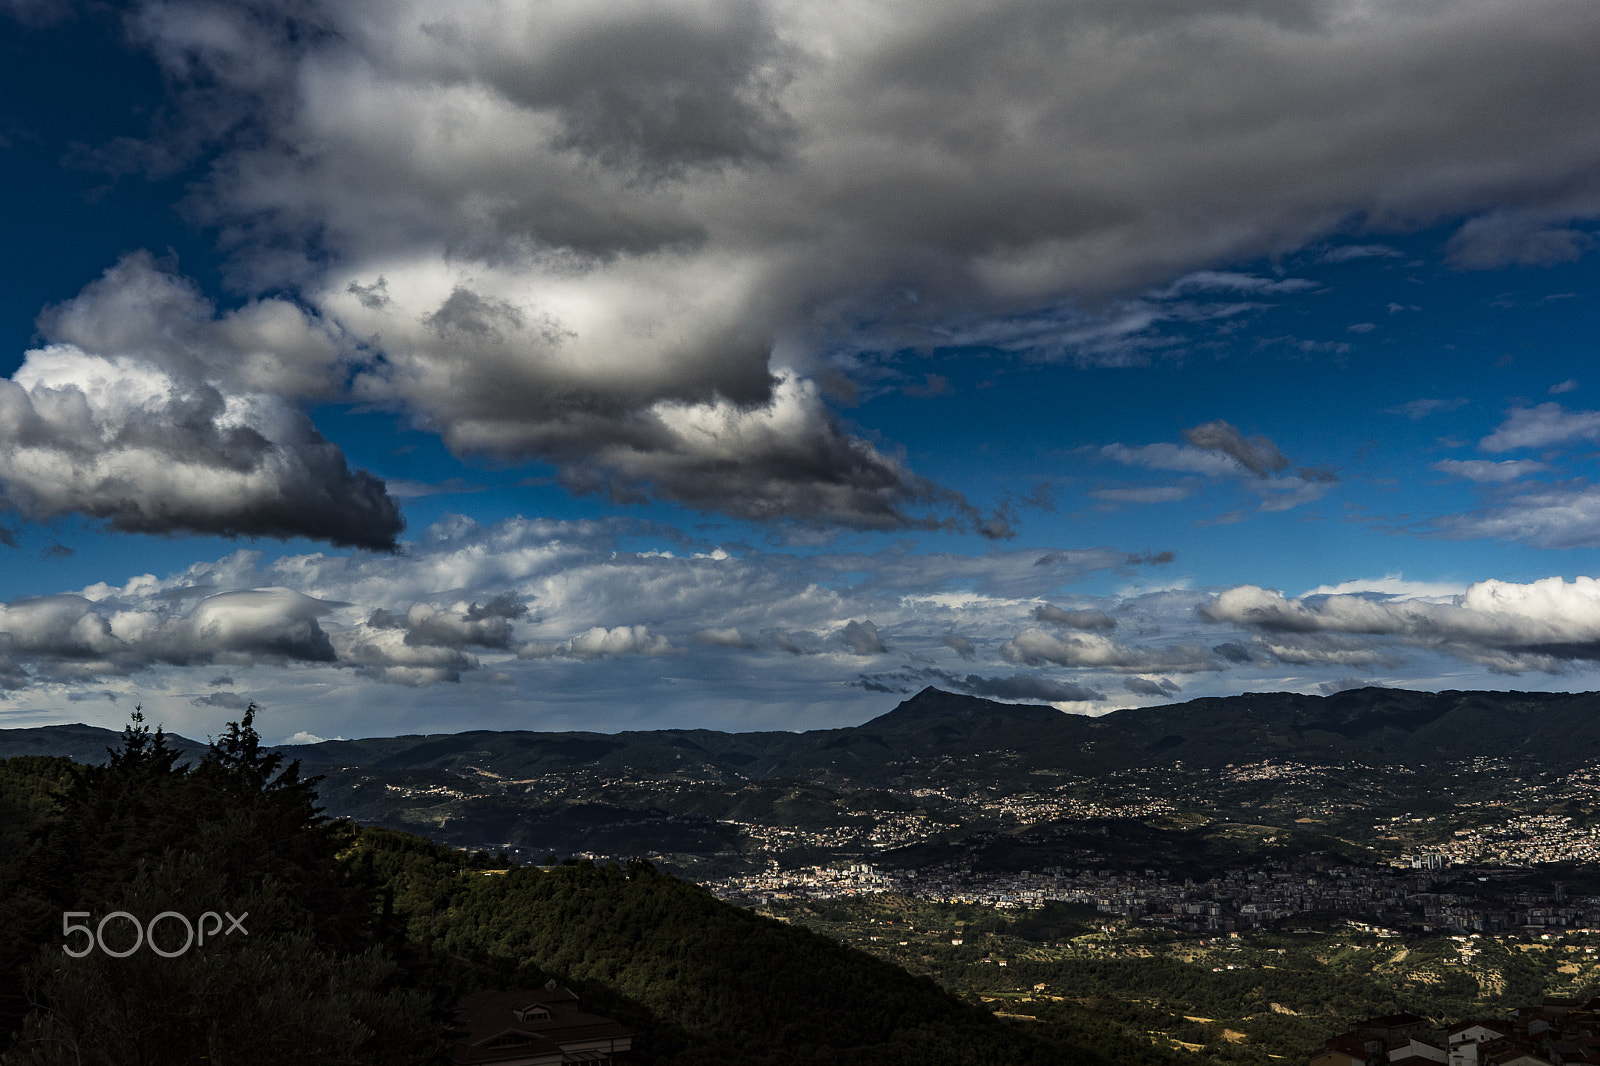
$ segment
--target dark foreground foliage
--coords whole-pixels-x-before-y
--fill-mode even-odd
[[[366,867],[339,858],[353,841],[353,829],[319,817],[314,786],[276,754],[262,751],[249,711],[193,767],[182,764],[159,730],[152,733],[137,714],[105,766],[63,766],[43,759],[5,768],[6,804],[31,816],[0,874],[0,1019],[10,1040],[4,1066],[63,1063],[150,1064],[217,1062],[246,1064],[434,1062],[445,1045],[441,1011],[405,982],[386,944],[376,878]],[[67,914],[92,927],[117,910],[146,921],[166,911],[196,922],[209,911],[244,916],[241,931],[188,948],[178,920],[167,919],[153,943],[118,959],[97,948],[76,959],[62,949],[85,943],[63,935]],[[137,944],[130,924],[119,918],[104,933],[115,952]]]
[[[1057,1024],[1007,1022],[932,982],[815,933],[733,907],[644,863],[599,867],[587,862],[525,868],[441,847],[407,834],[328,821],[318,812],[315,782],[260,746],[250,711],[191,767],[137,716],[104,767],[34,757],[0,762],[0,1049],[0,1064],[383,1064],[447,1062],[449,1010],[460,995],[482,987],[534,987],[552,976],[576,989],[590,1010],[617,1018],[637,1032],[635,1062],[665,1064],[842,1064],[846,1066],[1173,1063],[1173,1054],[1081,1018]],[[74,959],[64,949],[63,914],[87,912],[89,925],[115,910],[147,919],[167,911],[195,919],[205,912],[246,913],[247,934],[218,935],[181,953],[182,929],[169,920],[157,945],[117,958],[97,949]]]

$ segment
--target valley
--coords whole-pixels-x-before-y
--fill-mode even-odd
[[[1357,1020],[1406,1009],[1435,1019],[1501,1015],[1506,1007],[1552,996],[1587,997],[1600,981],[1600,931],[1453,936],[1376,930],[1348,920],[1326,919],[1275,929],[1197,936],[1108,917],[1085,907],[1052,903],[1032,910],[935,903],[892,894],[821,902],[779,901],[758,911],[809,928],[938,980],[945,987],[977,998],[1003,1017],[1104,1025],[1125,1038],[1228,1062],[1304,1062],[1311,1049]]]

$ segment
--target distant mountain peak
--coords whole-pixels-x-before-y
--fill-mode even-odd
[[[1057,721],[1063,714],[1050,706],[1004,703],[976,696],[946,691],[933,686],[929,686],[904,701],[892,710],[869,721],[861,728],[869,728],[875,725],[903,725],[935,719],[955,719],[966,722],[984,718],[1030,721]]]

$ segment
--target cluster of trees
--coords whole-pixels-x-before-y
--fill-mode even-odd
[[[195,1062],[254,1064],[432,1063],[447,1046],[444,1012],[401,971],[389,943],[397,938],[380,905],[380,886],[369,866],[340,858],[354,843],[355,829],[319,817],[314,786],[276,753],[262,749],[250,712],[226,731],[194,766],[183,764],[160,730],[149,730],[138,713],[105,765],[79,765],[60,760],[8,760],[0,777],[6,810],[20,813],[0,855],[0,1022],[11,1045],[0,1060],[6,1066],[103,1063],[131,1066]],[[194,944],[194,926],[211,932],[203,944]]]

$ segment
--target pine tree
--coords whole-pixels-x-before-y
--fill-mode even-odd
[[[0,945],[9,978],[22,976],[31,1009],[3,1066],[69,1063],[143,1064],[195,1062],[372,1064],[436,1062],[443,1049],[440,1011],[424,995],[408,990],[380,939],[379,895],[369,864],[341,862],[355,829],[326,819],[317,806],[316,780],[301,780],[298,764],[262,747],[252,706],[218,738],[192,770],[158,727],[153,733],[138,710],[105,765],[75,768],[58,808],[9,872],[6,939]],[[170,911],[160,928],[162,955],[147,944],[123,959],[96,948],[77,958],[63,952],[63,913],[87,913],[90,926],[117,910],[142,923]],[[183,944],[183,919],[198,927],[207,912],[242,916],[242,932]],[[118,945],[135,943],[127,918],[117,918]]]

